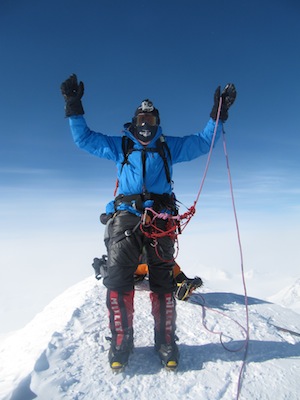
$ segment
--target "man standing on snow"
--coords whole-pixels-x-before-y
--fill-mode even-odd
[[[158,213],[163,212],[173,216],[177,211],[172,188],[172,166],[176,163],[192,160],[209,152],[215,127],[220,97],[222,95],[222,105],[216,138],[220,136],[223,123],[228,118],[228,110],[236,98],[236,91],[233,84],[228,84],[221,94],[219,86],[215,92],[214,105],[207,124],[202,132],[184,137],[163,136],[158,111],[150,100],[144,100],[136,110],[131,122],[124,125],[124,136],[110,136],[90,130],[83,116],[84,112],[81,101],[85,88],[81,81],[78,85],[77,77],[73,73],[60,87],[66,103],[65,114],[69,119],[71,131],[76,145],[94,155],[114,161],[118,170],[119,193],[114,202],[114,215],[109,225],[108,274],[104,281],[107,291],[107,305],[112,339],[109,354],[110,367],[116,371],[124,369],[133,348],[133,322],[134,274],[139,262],[142,249],[146,250],[149,272],[150,295],[154,320],[154,335],[155,347],[164,366],[171,370],[177,369],[179,354],[175,339],[175,328],[176,314],[174,292],[176,288],[172,270],[175,263],[173,258],[174,248],[174,236],[167,235],[154,239],[149,235],[145,235],[139,227],[146,207],[150,207]],[[168,219],[156,219],[157,227],[162,233],[169,229]]]

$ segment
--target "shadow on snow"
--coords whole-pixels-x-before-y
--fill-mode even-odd
[[[202,345],[193,345],[179,344],[180,357],[180,361],[178,369],[178,373],[183,372],[201,370],[205,363],[222,361],[225,362],[236,362],[244,360],[244,352],[243,341],[233,341],[225,346],[233,351],[226,350],[221,343],[214,343]],[[259,363],[272,360],[296,357],[300,357],[300,343],[292,344],[285,342],[249,340],[249,345],[247,359],[247,363]],[[160,362],[152,347],[136,347],[130,358],[129,367],[125,370],[125,374],[130,376],[137,375],[151,375],[159,373],[161,369]],[[237,352],[234,350],[241,348],[243,349]]]
[[[245,296],[233,293],[223,292],[216,292],[214,293],[206,293],[202,294],[194,293],[188,301],[193,304],[214,308],[217,308],[221,310],[227,310],[229,305],[237,304],[238,305],[245,305]],[[271,303],[265,300],[255,298],[251,297],[247,297],[248,305],[271,304]]]

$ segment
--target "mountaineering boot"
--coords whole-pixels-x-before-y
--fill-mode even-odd
[[[178,348],[175,342],[176,303],[173,293],[152,293],[150,294],[152,305],[152,314],[154,317],[154,330],[155,350],[158,352],[162,365],[168,370],[174,371],[178,368],[179,354]]]
[[[120,292],[111,290],[107,290],[107,307],[109,312],[110,328],[112,335],[111,344],[109,352],[109,360],[110,366],[114,372],[121,372],[128,363],[129,356],[133,349],[133,301],[134,291],[124,292]]]
[[[162,363],[167,371],[174,371],[177,369],[178,365],[179,357],[179,353],[177,345],[175,341],[171,344],[161,344],[159,350],[158,348],[158,353]]]
[[[181,283],[177,283],[178,288],[175,295],[178,300],[187,300],[190,296],[194,290],[202,286],[203,282],[201,278],[200,277],[196,277],[192,279],[187,278],[182,281]]]
[[[109,360],[110,366],[113,372],[122,372],[127,364],[130,354],[133,349],[133,334],[131,330],[130,332],[124,334],[122,338],[118,337],[118,335],[112,338],[109,353]],[[116,343],[121,342],[121,345]]]

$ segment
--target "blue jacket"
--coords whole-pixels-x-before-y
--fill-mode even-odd
[[[140,151],[133,151],[129,156],[128,160],[129,162],[122,167],[122,162],[124,158],[122,147],[122,136],[110,136],[94,132],[89,129],[83,116],[71,116],[69,121],[74,141],[79,148],[83,149],[96,156],[114,161],[117,167],[117,172],[119,183],[119,193],[124,195],[139,194],[143,193],[145,188],[147,192],[157,194],[172,193],[172,184],[167,182],[164,164],[161,156],[156,152],[146,152],[146,171],[145,182],[143,182],[143,169]],[[178,163],[192,160],[209,152],[215,127],[215,121],[210,118],[203,131],[195,134],[181,137],[165,136],[171,155],[169,162],[170,173],[172,178],[172,165]],[[135,138],[132,133],[125,129],[124,134],[129,137],[134,141],[134,149],[142,149],[143,147]],[[156,136],[147,147],[152,147],[156,148],[155,142],[163,132],[159,125]],[[216,137],[216,141],[220,136],[223,122],[219,121]]]

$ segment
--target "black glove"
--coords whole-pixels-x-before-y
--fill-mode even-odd
[[[68,117],[75,115],[83,115],[84,113],[83,107],[81,101],[84,91],[84,85],[82,81],[78,84],[76,75],[72,74],[68,79],[61,84],[61,91],[64,97],[66,103],[65,106],[65,116]]]
[[[219,105],[220,97],[222,97],[222,104],[220,112],[220,120],[224,122],[228,119],[228,110],[233,103],[234,103],[236,96],[236,90],[234,84],[230,83],[225,86],[225,87],[221,95],[220,90],[221,92],[221,87],[219,86],[216,90],[214,96],[214,104],[211,113],[210,112],[210,117],[215,120],[217,119],[217,114]]]

